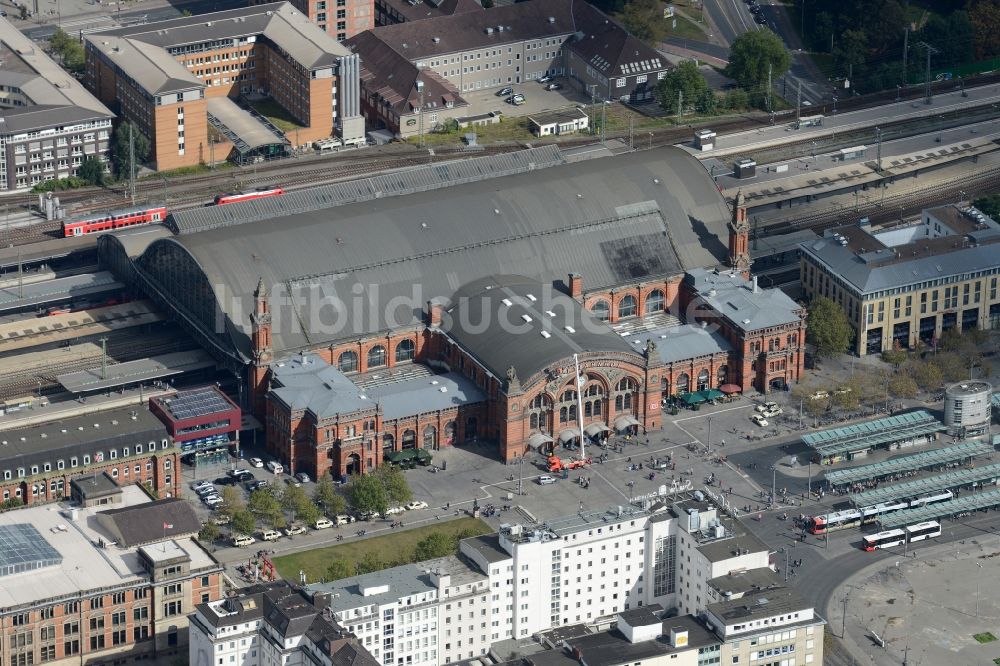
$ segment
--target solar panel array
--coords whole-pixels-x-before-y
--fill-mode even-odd
[[[395,172],[289,192],[282,196],[217,206],[209,206],[171,213],[166,224],[177,233],[184,234],[238,225],[285,216],[306,213],[352,203],[430,190],[562,164],[564,159],[557,145],[547,145],[541,147],[494,155],[436,163]]]
[[[228,411],[233,408],[212,388],[207,387],[205,388],[179,393],[176,397],[165,400],[164,403],[171,415],[177,420],[184,420]]]
[[[46,541],[33,525],[25,524],[0,525],[0,576],[7,576],[61,564],[63,560],[62,556]]]

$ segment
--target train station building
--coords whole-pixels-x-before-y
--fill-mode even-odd
[[[664,400],[698,389],[773,390],[798,380],[804,341],[804,310],[781,292],[758,288],[750,278],[744,210],[729,211],[714,184],[691,157],[672,148],[572,161],[554,146],[493,157],[483,157],[287,194],[279,199],[175,213],[170,221],[177,235],[150,240],[146,247],[110,235],[100,240],[101,261],[168,311],[223,365],[244,376],[249,407],[266,424],[268,449],[297,472],[340,475],[376,468],[388,452],[413,448],[431,449],[478,440],[494,443],[501,460],[608,432],[644,432],[662,428]]]
[[[997,291],[1000,274],[1000,224],[969,205],[950,205],[925,210],[919,223],[877,231],[863,223],[826,230],[823,238],[801,244],[801,283],[808,298],[823,296],[835,301],[846,313],[855,333],[854,348],[858,354],[877,354],[894,348],[913,349],[919,342],[932,347],[945,331],[994,328],[1000,325],[1000,296]]]

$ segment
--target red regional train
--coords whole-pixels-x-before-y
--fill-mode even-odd
[[[63,222],[63,232],[65,237],[80,236],[88,234],[110,231],[133,226],[164,222],[167,214],[167,208],[162,206],[133,210],[129,210],[103,214],[99,216]]]
[[[283,195],[286,192],[280,187],[271,187],[267,188],[260,188],[250,192],[244,193],[233,193],[222,195],[217,195],[214,199],[214,205],[221,205],[247,201]]]

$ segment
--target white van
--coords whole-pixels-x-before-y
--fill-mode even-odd
[[[261,534],[263,541],[276,541],[282,537],[279,531],[273,530],[264,530]]]
[[[253,537],[246,535],[234,534],[232,538],[232,542],[233,546],[238,547],[244,547],[249,546],[255,543],[256,541]]]
[[[334,523],[326,518],[320,518],[316,520],[314,525],[314,529],[319,530],[333,527]]]
[[[336,525],[345,525],[354,522],[354,517],[344,514],[335,516],[335,521]]]
[[[267,462],[266,466],[268,470],[275,474],[279,474],[283,472],[283,466],[276,461],[272,460]]]

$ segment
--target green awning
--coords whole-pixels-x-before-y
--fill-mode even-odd
[[[712,400],[719,399],[724,397],[724,393],[716,389],[709,388],[699,392],[703,396],[705,400]]]
[[[680,400],[689,405],[699,404],[706,401],[706,399],[702,394],[697,392],[689,393],[680,394],[678,397]]]

